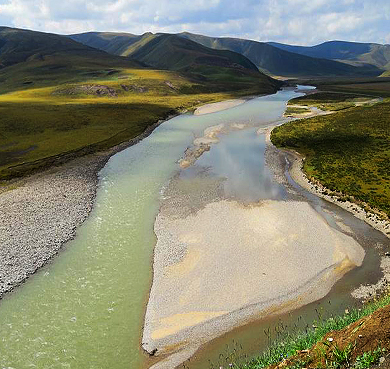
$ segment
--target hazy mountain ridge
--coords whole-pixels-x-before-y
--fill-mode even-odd
[[[274,75],[287,76],[345,76],[368,75],[378,75],[382,73],[382,70],[372,66],[357,67],[333,60],[329,60],[325,58],[308,56],[303,54],[284,50],[269,43],[255,41],[235,38],[227,38],[211,37],[184,32],[179,35],[207,46],[219,49],[227,49],[238,52],[244,55],[262,70],[270,73]]]
[[[386,70],[390,69],[390,45],[385,45],[374,43],[364,43],[341,41],[329,41],[313,46],[304,46],[290,45],[272,42],[269,42],[268,44],[290,52],[292,52],[312,57],[322,58],[336,60],[344,62],[355,62],[355,64],[370,64]]]

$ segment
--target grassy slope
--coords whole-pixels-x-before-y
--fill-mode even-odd
[[[220,50],[230,50],[244,55],[263,71],[279,76],[301,76],[360,75],[377,75],[381,73],[379,70],[374,70],[371,68],[357,68],[338,62],[309,57],[279,49],[268,44],[254,41],[230,38],[216,38],[188,33],[183,33],[178,36],[189,39],[210,48]],[[130,55],[140,42],[144,44],[159,35],[144,34],[137,42],[133,43],[133,38],[129,44],[128,50],[124,52],[126,46],[116,47],[119,44],[115,38],[111,44],[106,45],[103,49],[118,55]],[[102,44],[102,40],[107,38],[107,34],[94,33],[92,38],[91,34],[71,35],[79,41],[91,46]]]
[[[86,81],[26,90],[0,95],[0,179],[24,174],[37,167],[47,165],[44,158],[92,145],[86,152],[91,152],[108,148],[138,135],[144,131],[147,126],[168,115],[203,103],[232,98],[236,96],[262,93],[261,86],[247,85],[248,89],[219,93],[195,93],[183,94],[180,90],[191,91],[198,88],[190,81],[174,72],[137,69],[122,70],[120,75]],[[85,86],[102,85],[114,91],[116,96],[97,96],[84,91]],[[31,166],[9,167],[36,160],[42,161]]]
[[[143,36],[140,36],[127,33],[99,32],[88,32],[86,33],[70,35],[69,37],[74,40],[78,42],[92,47],[98,49],[103,50],[111,54],[115,55],[126,56],[126,49],[131,45],[139,41]]]
[[[126,58],[115,56],[84,46],[61,36],[15,30],[8,44],[24,49],[24,53],[34,56],[38,44],[41,57],[25,58],[25,54],[13,62],[13,65],[0,69],[0,179],[10,178],[27,174],[39,168],[58,163],[75,156],[108,148],[138,135],[158,120],[183,109],[209,102],[227,99],[237,96],[275,92],[278,84],[270,79],[263,80],[260,73],[242,78],[238,76],[236,81],[223,77],[220,85],[211,81],[196,81],[176,72],[162,71],[139,68],[139,64]],[[7,50],[0,49],[0,59],[12,56],[12,47]],[[27,37],[28,42],[19,44],[14,42],[15,34],[23,40],[23,36]],[[43,44],[47,35],[50,39],[45,48]],[[55,45],[55,51],[51,49],[51,44]],[[29,42],[35,37],[37,42]]]
[[[140,63],[118,56],[113,56],[107,53],[78,43],[66,37],[52,34],[0,27],[0,93],[22,90],[38,87],[50,86],[62,83],[71,82],[86,81],[92,78],[103,78],[117,73],[118,69],[140,67]]]
[[[356,106],[356,104],[366,102],[373,100],[372,96],[350,93],[328,92],[319,92],[314,94],[310,94],[302,97],[296,98],[289,100],[288,105],[298,105],[316,107],[324,111],[336,111],[348,109]],[[374,101],[378,101],[375,98]]]
[[[108,34],[94,33],[90,34],[73,35],[71,37],[92,46],[97,45],[104,46],[104,50],[120,55],[130,57],[146,65],[156,68],[183,72],[190,76],[195,80],[205,82],[212,82],[218,90],[228,90],[240,86],[240,83],[248,83],[255,76],[258,80],[262,79],[264,86],[272,82],[267,76],[260,74],[256,66],[243,55],[227,50],[215,50],[175,35],[167,34],[154,34],[148,33],[138,37],[136,41],[133,35],[129,35],[127,45],[124,36],[115,36],[115,34]],[[111,41],[107,43],[108,36]]]
[[[210,37],[188,33],[183,33],[182,36],[209,47],[217,49],[226,49],[234,51],[246,56],[259,68],[274,75],[290,77],[307,76],[333,76],[364,75],[377,75],[381,74],[380,70],[373,70],[371,67],[367,68],[358,68],[331,60],[310,57],[280,49],[269,44],[255,41],[231,38],[218,38]]]
[[[273,130],[271,139],[276,146],[293,149],[299,152],[305,156],[304,169],[309,178],[320,182],[332,191],[339,191],[382,211],[390,217],[390,100],[368,107],[358,107],[326,116],[290,122]]]
[[[367,304],[361,309],[354,309],[342,316],[337,316],[315,322],[313,328],[308,328],[304,331],[298,331],[290,333],[280,329],[280,335],[274,340],[269,349],[256,358],[243,364],[234,362],[230,367],[237,369],[251,369],[276,368],[275,364],[279,364],[284,359],[288,359],[277,367],[286,369],[321,368],[352,368],[342,361],[342,355],[338,356],[338,350],[345,350],[350,343],[351,350],[348,356],[351,364],[356,363],[357,356],[371,349],[371,344],[367,340],[370,336],[373,344],[390,350],[387,331],[389,323],[388,318],[390,295],[386,294],[381,298]],[[384,329],[375,341],[376,331]],[[360,333],[364,333],[364,340],[357,337]],[[334,343],[330,344],[328,337],[334,338]],[[382,327],[377,325],[383,318]],[[345,329],[354,323],[351,330]],[[340,341],[344,341],[342,346],[337,346]],[[386,335],[386,342],[380,341]],[[348,334],[339,331],[344,329]],[[384,318],[382,311],[386,311]],[[367,368],[372,366],[364,366]]]
[[[356,93],[369,95],[373,96],[384,97],[390,97],[390,78],[380,77],[382,78],[350,78],[346,79],[342,78],[336,79],[308,79],[304,81],[303,80],[300,82],[317,86],[319,90],[328,91],[333,91],[349,93]]]

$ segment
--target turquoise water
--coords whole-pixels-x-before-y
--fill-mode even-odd
[[[285,108],[286,101],[297,95],[292,91],[282,91],[274,95],[254,99],[242,105],[225,111],[202,116],[182,115],[162,124],[148,138],[112,157],[101,172],[95,207],[87,221],[78,229],[76,238],[65,245],[63,251],[49,264],[29,279],[26,283],[3,299],[0,304],[0,367],[20,369],[31,368],[70,368],[75,369],[98,368],[122,369],[145,367],[147,360],[140,347],[143,318],[152,276],[151,264],[155,239],[153,231],[154,220],[158,209],[161,190],[178,170],[177,161],[196,136],[201,136],[201,132],[209,126],[228,122],[265,125],[280,118]]]

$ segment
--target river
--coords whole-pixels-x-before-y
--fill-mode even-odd
[[[200,136],[205,128],[222,123],[235,123],[261,127],[280,120],[288,100],[300,95],[292,90],[285,90],[270,96],[256,98],[234,108],[211,114],[200,116],[185,114],[169,120],[161,125],[148,137],[139,143],[113,156],[99,174],[99,185],[94,209],[85,223],[78,229],[76,238],[66,244],[59,256],[29,279],[14,292],[4,297],[0,304],[0,367],[10,369],[45,368],[104,368],[119,369],[148,367],[150,358],[141,350],[142,327],[152,279],[152,266],[153,252],[156,241],[153,227],[163,193],[172,178],[179,173],[178,160],[194,138]],[[366,257],[362,267],[356,268],[335,285],[330,295],[316,304],[333,301],[331,310],[338,312],[353,301],[348,292],[363,281],[374,282],[379,278],[379,258],[372,246],[385,240],[382,236],[360,221],[333,205],[328,204],[299,189],[311,205],[332,223],[332,216],[322,210],[328,208],[343,219],[355,232],[355,237],[366,250]],[[263,332],[264,322],[255,322],[215,340],[205,346],[197,353],[193,366],[201,368],[211,359],[218,360],[219,354],[234,337],[244,345],[242,352],[252,355],[265,341],[258,332]],[[275,192],[271,185],[268,192],[257,186],[249,186],[245,191],[249,200]],[[248,163],[244,161],[242,174],[250,179],[249,183],[255,182],[259,174],[252,175],[257,162]],[[220,174],[233,178],[228,172],[232,168],[217,164],[218,154],[210,160],[211,155],[200,158],[220,168]],[[227,188],[233,195],[242,184],[229,182]],[[296,314],[309,314],[313,309],[313,304],[299,310]],[[258,150],[259,162],[263,162],[261,143],[259,148],[253,146],[247,150]],[[283,189],[276,187],[277,194],[283,197]],[[289,315],[288,319],[295,320],[295,315]]]

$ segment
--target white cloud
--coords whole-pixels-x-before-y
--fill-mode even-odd
[[[390,2],[386,0],[304,0],[145,0],[0,0],[0,21],[5,25],[66,34],[93,30],[102,31],[124,31],[139,34],[149,31],[156,32],[175,32],[188,31],[217,36],[229,36],[255,39],[265,41],[269,40],[297,44],[313,44],[332,39],[340,39],[360,41],[390,42]]]

